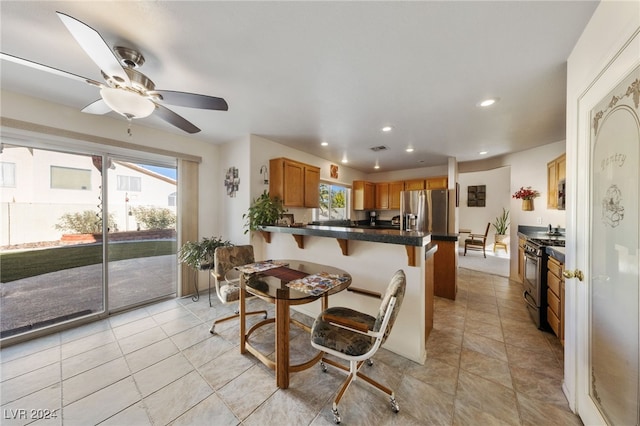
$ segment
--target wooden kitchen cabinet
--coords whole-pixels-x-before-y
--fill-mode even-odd
[[[551,328],[558,337],[564,346],[564,307],[565,303],[564,292],[564,281],[562,273],[564,270],[564,264],[552,257],[549,257],[547,263],[547,315],[547,320]]]
[[[427,190],[443,189],[448,189],[448,177],[446,176],[443,176],[439,177],[435,177],[427,178],[425,182],[425,185]]]
[[[408,191],[409,190],[420,190],[425,189],[425,180],[423,179],[415,179],[411,180],[408,180],[404,181],[404,189]]]
[[[524,258],[526,238],[520,237],[519,236],[518,245],[518,277],[520,281],[520,282],[524,282]]]
[[[558,209],[558,185],[561,180],[565,179],[566,175],[566,154],[561,155],[547,164],[547,209]]]
[[[400,199],[401,193],[404,189],[404,181],[399,181],[395,182],[389,182],[389,209],[400,209]]]
[[[319,207],[319,194],[320,168],[285,158],[276,158],[270,160],[270,171],[269,192],[270,196],[281,198],[285,207]]]
[[[380,183],[375,183],[375,210],[384,209],[389,209],[389,183],[384,182]]]
[[[373,210],[375,207],[375,184],[370,182],[364,181],[353,181],[352,189],[353,197],[353,210]]]

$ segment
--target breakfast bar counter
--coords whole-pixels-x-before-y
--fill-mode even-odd
[[[298,227],[268,226],[253,236],[253,243],[262,259],[286,258],[319,263],[349,271],[353,281],[348,290],[329,297],[329,306],[343,306],[375,316],[380,304],[380,298],[386,289],[391,278],[397,270],[402,269],[407,276],[407,288],[403,304],[397,318],[393,331],[385,343],[384,348],[422,364],[426,361],[426,342],[433,327],[434,303],[434,258],[439,249],[437,243],[432,242],[430,233],[400,231],[396,229],[376,229],[341,226],[309,225]],[[315,318],[322,309],[319,301],[307,304],[290,308]]]

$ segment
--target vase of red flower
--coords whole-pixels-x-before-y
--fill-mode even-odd
[[[531,189],[531,187],[526,188],[522,187],[513,194],[512,198],[522,199],[522,211],[530,211],[534,210],[533,202],[534,198],[540,196],[540,193],[536,190]]]

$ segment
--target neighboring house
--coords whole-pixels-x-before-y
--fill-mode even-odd
[[[99,198],[102,182],[99,157],[94,160],[91,156],[80,155],[20,147],[4,146],[0,159],[0,210],[2,215],[0,235],[0,246],[59,240],[64,232],[54,229],[63,214],[90,210],[99,213],[103,201]],[[131,163],[112,160],[107,175],[109,213],[115,219],[116,227],[113,231],[137,230],[140,226],[131,213],[137,206],[150,206],[170,209],[175,213],[177,188],[175,180]]]

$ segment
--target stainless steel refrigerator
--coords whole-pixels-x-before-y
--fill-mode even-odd
[[[450,190],[414,190],[414,191],[401,191],[401,230],[426,232],[434,234],[447,234],[448,230],[448,213]]]

